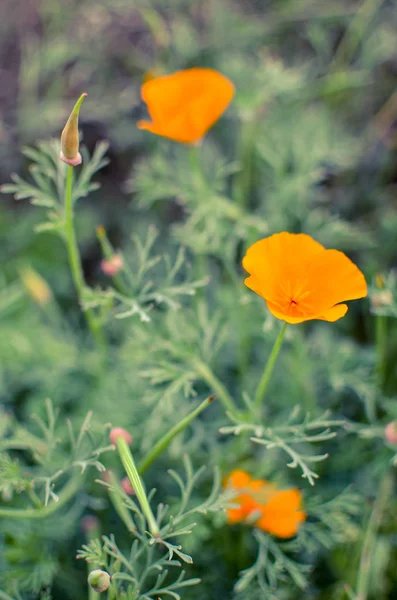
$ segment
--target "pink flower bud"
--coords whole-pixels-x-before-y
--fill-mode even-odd
[[[120,484],[122,489],[126,494],[131,495],[135,495],[135,491],[131,484],[129,479],[127,478],[129,477],[124,477],[121,482]]]
[[[397,421],[392,421],[394,422],[391,422],[385,427],[384,432],[385,438],[388,443],[393,444],[397,444]]]
[[[101,269],[103,273],[109,276],[113,276],[117,274],[122,268],[124,263],[121,255],[116,254],[109,259],[103,259],[101,262]]]
[[[132,437],[125,429],[118,427],[116,427],[111,430],[109,435],[110,443],[116,445],[117,439],[120,437],[124,438],[128,445],[132,445]]]
[[[87,515],[82,518],[80,523],[81,527],[82,530],[87,534],[94,531],[98,529],[99,525],[99,521],[98,518],[92,515]]]

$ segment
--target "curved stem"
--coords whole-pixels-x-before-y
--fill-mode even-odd
[[[150,532],[156,538],[159,534],[159,529],[156,521],[151,509],[142,481],[137,470],[134,460],[127,443],[124,438],[120,436],[117,438],[116,445],[120,458],[140,504],[142,511],[147,520]]]
[[[118,515],[123,522],[127,529],[131,533],[136,533],[136,528],[134,523],[130,515],[130,512],[126,506],[123,501],[123,497],[118,493],[111,488],[108,489],[109,496]],[[120,482],[114,473],[110,470],[110,482],[115,489],[120,490]]]
[[[270,380],[274,366],[282,344],[287,325],[287,323],[284,323],[274,344],[270,355],[265,367],[263,374],[256,391],[254,404],[258,408],[262,402]]]
[[[153,462],[167,447],[176,436],[179,433],[189,425],[213,400],[215,396],[210,396],[203,401],[199,406],[167,432],[151,449],[139,464],[138,468],[138,472],[142,475]]]
[[[361,556],[357,581],[357,600],[367,600],[371,574],[371,563],[374,552],[376,537],[384,515],[385,510],[390,500],[393,490],[393,476],[389,473],[387,473],[380,485],[378,491],[365,535],[362,552]]]
[[[68,502],[77,492],[80,486],[81,477],[79,476],[70,480],[64,487],[59,494],[58,502],[53,502],[50,504],[41,508],[20,509],[14,508],[0,507],[0,517],[11,518],[22,518],[20,519],[28,518],[32,519],[39,518],[44,518],[54,513]]]
[[[65,193],[65,232],[68,255],[71,272],[79,300],[81,302],[85,285],[84,277],[81,262],[74,226],[73,215],[73,197],[72,193],[73,179],[73,166],[68,166],[67,171]],[[103,335],[97,320],[94,317],[93,312],[89,309],[84,312],[89,327],[97,343],[102,345],[104,341]]]
[[[376,324],[376,368],[379,387],[382,388],[385,378],[385,371],[387,354],[386,350],[387,330],[387,317],[379,315],[375,316]]]
[[[253,169],[254,146],[257,123],[253,115],[249,118],[241,123],[240,137],[237,150],[238,160],[240,164],[240,169],[235,176],[233,183],[232,194],[232,198],[237,204],[243,208],[247,207],[249,203],[249,196],[251,189]]]

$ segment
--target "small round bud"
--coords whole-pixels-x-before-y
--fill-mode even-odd
[[[123,491],[128,495],[135,495],[135,491],[131,484],[130,479],[129,481],[128,477],[124,477],[121,482],[120,484]]]
[[[94,591],[101,593],[105,591],[109,588],[110,582],[110,575],[105,571],[97,569],[90,572],[88,579],[88,583]]]
[[[120,437],[124,438],[128,445],[132,445],[132,436],[124,429],[120,427],[114,427],[110,432],[109,437],[111,445],[112,444],[116,445],[117,439]]]
[[[101,262],[101,269],[103,273],[109,276],[113,276],[117,274],[122,268],[124,263],[121,255],[115,253],[111,258],[107,259],[103,259]]]
[[[397,421],[393,421],[386,425],[385,430],[384,428],[384,433],[386,441],[391,444],[397,444]]]

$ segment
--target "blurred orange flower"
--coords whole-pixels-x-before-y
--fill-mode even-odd
[[[141,97],[147,106],[151,121],[143,120],[137,122],[138,128],[146,130],[158,135],[183,143],[194,143],[200,140],[226,110],[234,95],[234,86],[228,78],[215,70],[204,68],[192,68],[171,74],[150,79],[143,84],[141,90]]]
[[[227,509],[227,516],[229,524],[235,524],[252,519],[255,526],[264,531],[281,538],[288,538],[297,534],[300,524],[306,520],[306,513],[301,509],[302,497],[301,493],[298,489],[284,490],[278,490],[275,485],[262,479],[254,480],[247,472],[240,470],[234,470],[225,481],[225,486],[241,493],[231,501],[239,507]]]
[[[348,309],[347,304],[339,304],[344,301],[361,298],[367,296],[367,285],[363,274],[353,262],[342,252],[332,249],[328,250],[308,235],[282,232],[270,236],[255,243],[248,249],[243,261],[243,267],[251,275],[245,279],[245,285],[264,298],[271,313],[279,319],[294,324],[314,319],[318,319],[333,322],[343,317]]]

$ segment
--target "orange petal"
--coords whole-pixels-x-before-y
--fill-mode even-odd
[[[364,276],[355,264],[344,254],[336,250],[327,250],[309,236],[302,234],[291,234],[283,232],[258,241],[249,248],[242,264],[251,276],[244,281],[247,286],[265,299],[268,307],[274,316],[289,323],[295,324],[314,319],[335,321],[343,317],[347,311],[347,306],[339,304],[344,301],[363,297],[368,293]]]
[[[314,255],[325,251],[324,247],[306,234],[293,234],[286,232],[281,232],[260,240],[249,247],[242,263],[244,268],[251,276],[245,280],[245,284],[267,300],[276,305],[284,306],[289,299],[290,294],[296,289],[301,287],[301,283],[305,277],[308,264]]]
[[[193,68],[156,78],[144,83],[141,89],[141,95],[148,108],[154,127],[149,129],[148,122],[140,121],[138,127],[179,142],[193,143],[201,139],[212,125],[219,119],[230,103],[234,94],[234,87],[231,81],[220,73],[213,69]]]
[[[275,317],[286,322],[290,324],[296,324],[304,322],[314,318],[311,316],[302,316],[298,317],[290,315],[286,309],[279,309],[281,308],[268,300],[266,303],[269,310]]]
[[[232,487],[237,490],[246,488],[249,484],[251,480],[251,476],[246,472],[244,470],[240,470],[236,469],[231,472],[224,482],[224,486]]]
[[[321,320],[324,320],[330,322],[334,322],[345,316],[348,310],[348,306],[345,304],[339,304],[327,310],[319,317],[317,317]]]
[[[305,512],[301,510],[302,496],[300,490],[295,489],[280,491],[271,498],[269,502],[261,507],[262,515],[256,524],[259,528],[272,534],[282,538],[286,538],[291,537],[297,533],[299,526],[306,518]]]
[[[363,274],[358,268],[344,253],[337,250],[327,250],[322,255],[313,257],[308,268],[308,288],[310,292],[307,300],[313,307],[315,313],[320,314],[325,309],[331,308],[344,301],[361,298],[367,296],[367,285]]]
[[[296,511],[288,515],[277,515],[265,513],[257,522],[256,526],[260,529],[277,537],[286,539],[294,536],[298,533],[299,527],[306,519],[306,513],[303,511]]]

